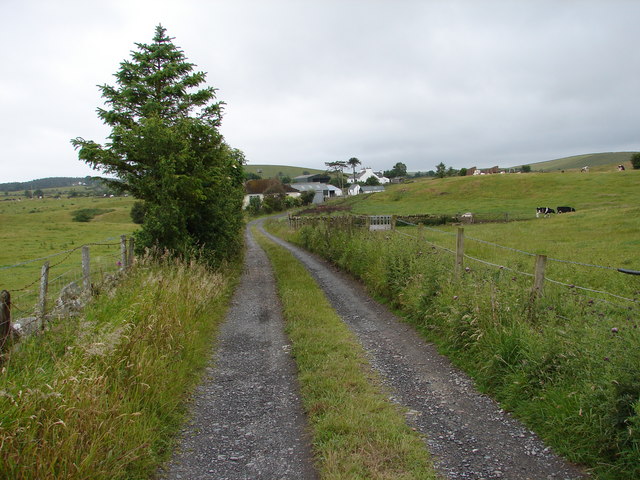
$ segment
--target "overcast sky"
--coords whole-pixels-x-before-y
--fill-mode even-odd
[[[503,1],[373,0],[180,0],[106,0],[100,1],[0,0],[0,65],[0,183],[54,176],[81,176],[99,174],[78,160],[69,140],[77,136],[103,143],[109,132],[96,115],[96,108],[104,105],[96,84],[116,84],[113,75],[138,43],[151,43],[156,25],[162,24],[190,61],[207,74],[207,84],[218,89],[218,99],[227,103],[221,130],[229,144],[244,151],[249,164],[273,164],[325,168],[325,162],[358,157],[364,165],[383,170],[403,161],[410,171],[433,170],[440,161],[455,168],[468,167],[512,166],[585,153],[640,150],[640,0],[507,0]]]

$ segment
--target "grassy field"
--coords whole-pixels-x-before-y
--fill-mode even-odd
[[[366,196],[360,195],[337,201],[351,206],[353,214],[453,214],[467,212],[493,214],[508,213],[512,216],[529,220],[506,223],[478,224],[464,225],[466,236],[537,254],[543,254],[560,259],[612,267],[640,270],[640,238],[638,234],[640,230],[640,171],[633,171],[580,174],[576,173],[561,173],[514,175],[498,175],[419,180],[411,183],[388,186],[386,192]],[[427,238],[452,248],[456,226],[448,226],[424,232]],[[535,207],[548,206],[554,208],[565,205],[574,207],[577,212],[545,218],[535,218]],[[510,253],[503,249],[492,250],[483,245],[469,241],[470,254],[479,253],[477,249],[485,250],[490,262],[510,258]]]
[[[52,293],[63,284],[78,278],[81,270],[81,253],[79,249],[73,252],[52,256],[88,244],[107,244],[91,246],[92,272],[116,270],[119,257],[119,236],[132,233],[137,227],[131,220],[129,213],[134,200],[130,197],[92,197],[28,199],[17,196],[9,196],[0,202],[0,246],[0,288],[16,293],[11,295],[17,309],[28,315],[32,309],[35,299],[35,292],[42,265],[47,259],[51,264],[50,279],[60,277],[53,286]],[[80,209],[100,209],[109,212],[95,217],[89,222],[73,222],[73,214]],[[11,268],[6,268],[25,262],[29,263]],[[28,261],[40,258],[44,260],[33,262]]]

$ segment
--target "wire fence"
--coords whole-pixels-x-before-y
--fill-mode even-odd
[[[405,216],[387,215],[388,222],[381,220],[379,215],[367,220],[366,216],[353,216],[353,220],[343,219],[338,221],[336,217],[291,217],[288,222],[293,229],[309,224],[316,225],[324,223],[337,228],[345,226],[358,228],[363,227],[373,231],[381,228],[372,225],[388,224],[394,234],[428,244],[433,248],[455,256],[457,268],[471,268],[467,265],[481,266],[491,269],[509,272],[513,275],[533,279],[535,288],[541,291],[545,283],[564,288],[576,295],[582,295],[587,301],[602,303],[622,309],[640,309],[640,284],[634,276],[640,274],[637,270],[557,258],[503,245],[466,235],[463,228],[458,228],[457,232],[442,228],[455,216],[435,215],[419,215]],[[502,221],[509,221],[515,219],[505,214]],[[474,220],[465,223],[481,223]],[[600,273],[594,274],[593,269],[597,269]],[[530,268],[535,260],[535,269]],[[461,226],[466,222],[458,222]]]
[[[71,284],[75,285],[76,290],[89,294],[97,290],[106,277],[118,273],[133,262],[133,239],[123,235],[119,237],[110,237],[101,242],[89,243],[67,250],[9,265],[0,266],[0,290],[6,290],[10,295],[12,320],[23,318],[42,319],[59,305],[60,296],[64,289]]]

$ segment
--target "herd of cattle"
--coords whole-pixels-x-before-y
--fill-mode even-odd
[[[575,212],[575,208],[566,206],[558,206],[555,210],[549,207],[536,207],[536,217],[540,217],[541,215],[547,217],[551,214],[555,214],[556,213],[560,214],[564,213]]]

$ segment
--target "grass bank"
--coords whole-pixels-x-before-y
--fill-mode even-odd
[[[2,367],[0,380],[0,478],[33,479],[125,479],[150,477],[170,452],[172,439],[184,420],[186,397],[196,383],[209,355],[211,344],[224,313],[237,271],[214,273],[196,264],[168,263],[160,265],[144,261],[135,267],[117,290],[94,300],[82,317],[59,320],[44,334],[23,340],[9,355]]]
[[[321,290],[307,271],[289,252],[269,241],[263,235],[257,235],[257,239],[268,255],[274,267],[279,293],[283,304],[287,332],[292,343],[292,353],[298,365],[303,404],[313,432],[313,446],[318,468],[322,479],[436,479],[423,441],[407,425],[400,409],[389,402],[382,386],[366,360],[364,352],[358,341],[332,308]]]
[[[505,408],[513,412],[558,452],[571,460],[591,467],[599,479],[640,479],[640,348],[639,311],[637,305],[622,306],[579,294],[573,289],[548,285],[541,300],[531,301],[531,279],[508,270],[477,264],[458,277],[453,274],[454,256],[423,241],[392,232],[372,233],[364,231],[305,227],[296,232],[289,231],[284,222],[270,224],[278,234],[329,259],[362,280],[374,294],[398,310],[457,364],[472,375],[481,389],[494,395]],[[631,283],[638,278],[626,277]]]

